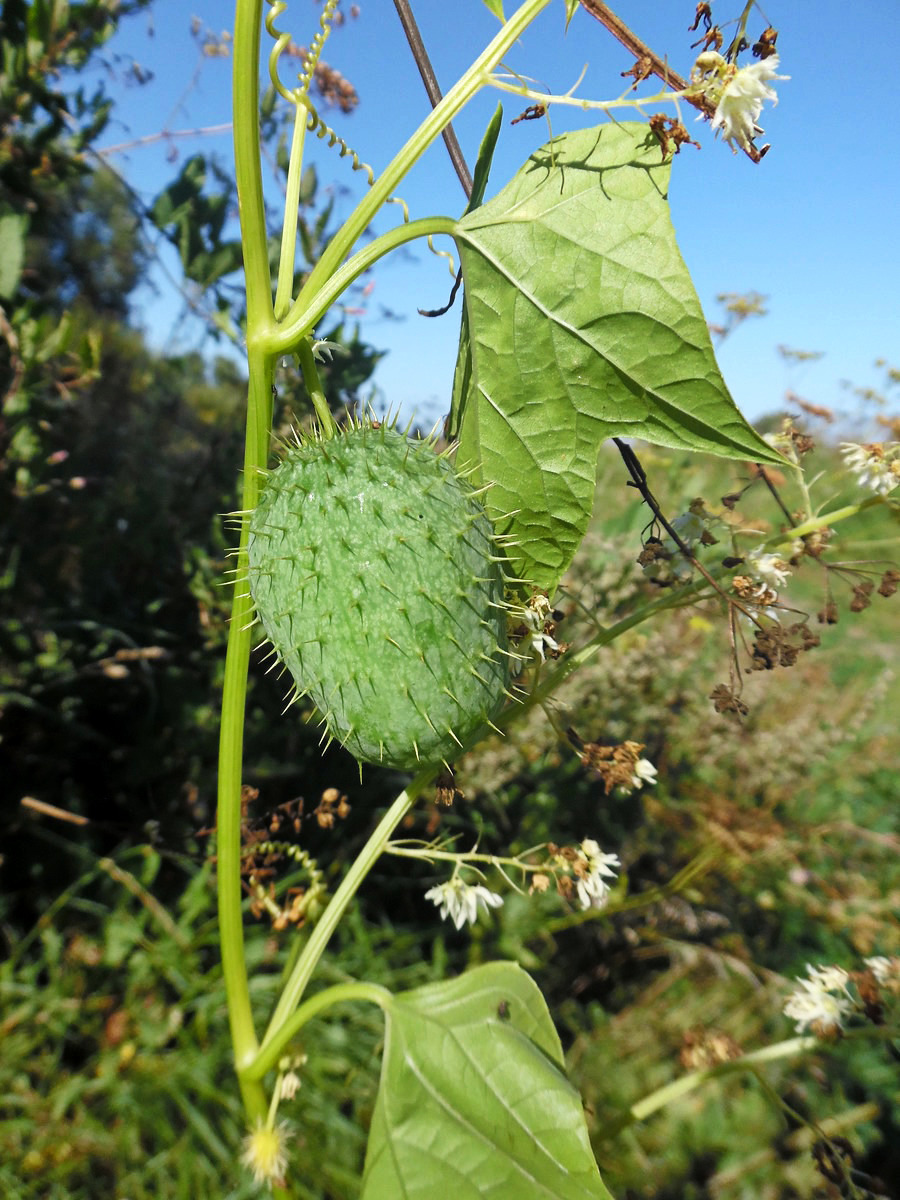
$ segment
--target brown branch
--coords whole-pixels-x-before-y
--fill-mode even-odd
[[[443,97],[431,63],[408,0],[394,0],[394,4],[428,96],[434,109]],[[441,132],[452,163],[468,200],[471,196],[473,187],[472,177],[451,123]]]
[[[682,92],[689,86],[688,82],[671,69],[666,63],[638,38],[628,26],[600,0],[580,0],[581,6],[600,22],[637,60],[644,59],[649,61],[651,72],[666,86]],[[686,96],[686,100],[702,111],[707,112],[708,106],[703,103],[702,98]]]
[[[652,512],[656,521],[662,525],[683,556],[693,564],[700,567],[687,544],[683,541],[663,514],[659,505],[651,491],[643,468],[632,447],[617,437],[613,437],[613,441],[616,446],[631,477],[631,485],[637,489]]]
[[[183,130],[163,130],[124,142],[102,148],[96,151],[97,157],[104,159],[112,155],[121,153],[160,141],[171,139],[217,135],[231,132],[233,127],[231,122],[216,125]]]
[[[726,603],[731,613],[736,609],[749,618],[754,625],[760,624],[756,616],[732,596],[728,594],[698,560],[687,545],[664,516],[658,503],[651,491],[644,470],[631,446],[614,436],[613,440],[631,477],[631,485],[637,489],[659,523],[666,531],[681,553],[704,578]]]
[[[691,95],[688,91],[690,83],[670,68],[666,62],[649,47],[601,0],[579,0],[582,7],[597,20],[639,61],[643,60],[649,64],[649,73],[655,75],[664,85],[684,94],[683,99],[698,110],[709,120],[715,115],[715,107],[701,94]],[[741,148],[755,164],[763,157],[766,147],[761,150],[750,144]]]
[[[796,525],[796,521],[784,502],[780,494],[764,468],[761,464],[756,464],[757,470],[759,475],[772,495],[791,527]]]

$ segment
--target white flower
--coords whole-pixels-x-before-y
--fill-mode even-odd
[[[772,56],[738,69],[727,65],[723,68],[717,68],[717,74],[705,90],[705,94],[718,104],[710,126],[714,129],[721,129],[724,137],[729,143],[747,149],[751,146],[753,137],[762,131],[756,126],[764,101],[769,100],[777,105],[777,94],[766,84],[771,80],[784,80],[790,77],[776,75],[779,62],[778,55]],[[719,82],[725,80],[725,85],[719,93]]]
[[[547,596],[537,592],[521,609],[516,608],[514,614],[515,620],[525,625],[532,650],[542,663],[545,662],[545,649],[555,652],[560,649],[556,640],[544,630],[552,611],[552,607]]]
[[[900,959],[881,956],[877,956],[864,959],[865,966],[872,972],[878,984],[884,986],[889,984],[894,979],[900,979]]]
[[[280,1098],[288,1101],[292,1100],[301,1086],[301,1080],[298,1074],[294,1071],[290,1070],[281,1078],[280,1093]]]
[[[813,967],[807,964],[807,971],[813,981],[826,991],[841,992],[848,993],[849,976],[846,970],[837,966]]]
[[[760,547],[746,555],[745,564],[748,571],[753,577],[766,587],[777,588],[786,582],[791,573],[786,563],[777,555],[764,552]]]
[[[257,1183],[280,1183],[283,1179],[287,1164],[286,1145],[291,1133],[284,1122],[275,1123],[271,1128],[260,1122],[252,1132],[244,1138],[244,1148],[241,1158],[242,1163],[251,1170]]]
[[[672,527],[686,545],[691,549],[696,541],[701,538],[706,528],[703,518],[695,512],[689,511],[677,517],[672,522]]]
[[[632,779],[632,788],[638,788],[642,787],[644,783],[651,785],[655,784],[657,779],[657,769],[647,758],[641,758],[636,762]]]
[[[477,918],[479,901],[486,910],[503,905],[503,898],[482,885],[468,885],[459,875],[454,875],[451,879],[430,889],[425,895],[425,899],[433,902],[440,910],[440,917],[445,920],[449,916],[458,930],[467,922],[473,925]]]
[[[872,443],[868,444],[842,443],[841,449],[845,464],[855,475],[860,486],[870,489],[883,496],[889,495],[900,483],[900,443]]]
[[[796,1022],[796,1030],[799,1034],[809,1025],[815,1024],[820,1032],[841,1027],[842,1021],[853,1009],[853,1004],[847,993],[848,974],[840,967],[813,967],[807,964],[808,979],[797,981],[798,985],[785,1002],[783,1009],[785,1015]]]
[[[580,846],[580,856],[576,866],[576,892],[582,909],[601,908],[605,903],[610,890],[606,878],[616,878],[616,871],[611,868],[621,866],[618,855],[602,853],[598,843],[592,839],[585,839]]]

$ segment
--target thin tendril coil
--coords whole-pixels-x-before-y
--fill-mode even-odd
[[[360,159],[358,155],[321,117],[307,95],[296,94],[289,97],[294,103],[302,105],[307,111],[307,128],[309,132],[315,132],[317,138],[321,140],[327,139],[327,143],[330,148],[335,146],[339,147],[339,157],[350,157],[353,171],[366,171],[368,185],[372,186],[375,180],[374,172],[371,166]]]
[[[331,30],[331,20],[340,0],[327,0],[319,21],[320,29],[315,36],[305,58],[298,88],[288,89],[278,76],[278,64],[282,54],[291,41],[291,35],[278,29],[275,23],[288,8],[287,0],[267,0],[270,9],[265,19],[265,29],[274,42],[268,58],[269,75],[273,86],[280,96],[294,106],[303,106],[307,113],[307,130],[314,133],[319,140],[327,140],[328,148],[339,147],[339,158],[350,157],[352,171],[365,171],[368,187],[375,183],[374,171],[321,117],[310,98],[309,91],[322,48]],[[407,203],[400,197],[392,196],[385,202],[402,205],[404,225],[410,221]]]
[[[308,95],[313,76],[320,57],[322,48],[331,31],[331,21],[340,0],[327,0],[319,20],[320,29],[315,36],[305,58],[300,78],[301,91]]]
[[[427,239],[427,244],[430,251],[435,255],[446,259],[451,277],[455,279],[457,273],[457,269],[454,257],[450,252],[442,249],[439,249],[434,245],[433,238],[430,234]]]
[[[271,9],[265,18],[265,29],[274,42],[268,60],[268,67],[270,79],[278,94],[291,103],[296,103],[296,99],[292,92],[287,89],[281,81],[278,75],[278,63],[283,52],[291,40],[291,35],[276,29],[275,22],[286,10],[288,6],[286,0],[266,0]]]

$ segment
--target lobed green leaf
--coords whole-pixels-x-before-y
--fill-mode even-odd
[[[659,143],[644,124],[608,125],[565,134],[539,148],[498,196],[459,219],[456,235],[464,273],[466,310],[454,398],[458,417],[458,465],[491,488],[485,505],[501,531],[520,543],[510,554],[518,574],[552,593],[579,546],[592,511],[599,446],[607,438],[618,436],[738,459],[783,462],[739,413],[720,374],[699,300],[676,243],[667,201],[670,164],[662,160]]]
[[[369,1138],[362,1192],[363,1200],[430,1200],[451,1190],[455,1200],[489,1197],[493,1200],[610,1200],[591,1152],[580,1099],[564,1075],[561,1045],[541,993],[529,976],[514,963],[491,963],[454,979],[393,996],[386,1010],[387,1029],[381,1081]]]

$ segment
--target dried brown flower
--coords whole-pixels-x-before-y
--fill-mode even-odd
[[[606,746],[596,743],[582,743],[580,750],[580,756],[583,764],[596,773],[603,783],[605,794],[609,795],[616,787],[624,787],[631,790],[634,785],[635,769],[645,745],[636,742],[626,741],[618,745]],[[577,853],[573,852],[573,863],[577,857]]]
[[[749,712],[749,708],[739,697],[735,691],[725,684],[718,684],[710,695],[717,713],[732,713],[738,716],[746,716]]]
[[[742,1051],[737,1042],[727,1033],[719,1030],[700,1028],[686,1031],[683,1035],[679,1059],[685,1070],[698,1070],[707,1069],[727,1061],[732,1061],[741,1057]]]
[[[882,577],[878,589],[878,593],[885,598],[892,596],[896,593],[900,579],[900,571],[893,568],[888,568]]]

